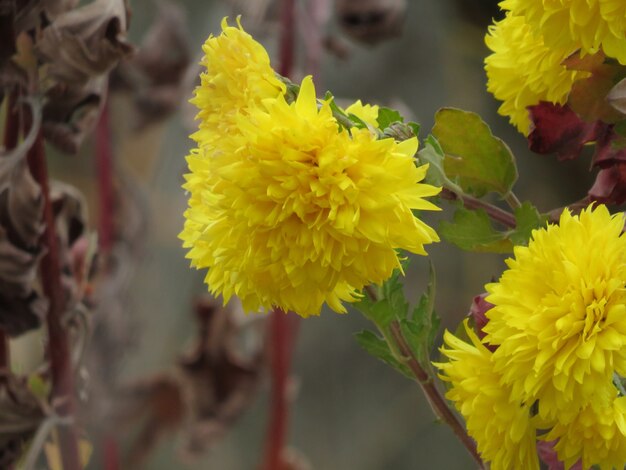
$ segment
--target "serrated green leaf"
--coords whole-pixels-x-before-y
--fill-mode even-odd
[[[499,232],[494,229],[486,212],[482,209],[471,211],[461,207],[455,213],[452,223],[444,221],[440,224],[439,230],[439,234],[444,238],[451,243],[466,251],[504,253],[512,251],[512,243],[508,238],[506,233]]]
[[[355,334],[355,337],[360,346],[364,349],[371,355],[386,363],[407,377],[412,379],[413,377],[409,368],[397,360],[393,355],[386,341],[367,329]]]
[[[408,319],[401,319],[399,322],[402,333],[409,346],[410,346],[414,354],[418,361],[423,364],[427,359],[427,351],[424,346],[425,346],[429,335],[429,332],[425,325],[419,323]]]
[[[447,178],[460,186],[465,193],[480,197],[490,192],[495,192],[505,196],[510,191],[517,178],[517,169],[513,155],[508,146],[500,139],[494,136],[486,123],[475,113],[453,108],[443,108],[436,113],[434,126],[432,132],[439,142],[445,154],[443,167]]]
[[[388,126],[395,122],[404,122],[403,118],[399,112],[390,108],[384,107],[379,107],[379,110],[377,120],[380,129],[384,131]]]
[[[428,338],[428,349],[430,350],[434,347],[436,338],[440,328],[441,324],[441,319],[434,309],[431,314],[431,319],[430,332]]]
[[[440,321],[434,309],[436,285],[436,278],[433,264],[430,262],[429,282],[425,293],[421,296],[410,317],[407,321],[406,327],[410,329],[413,333],[410,345],[420,361],[428,361],[428,355],[438,331]]]
[[[533,205],[528,202],[524,202],[521,206],[515,209],[516,228],[512,230],[508,233],[508,237],[514,245],[527,245],[533,230],[542,227],[545,223],[544,219]]]

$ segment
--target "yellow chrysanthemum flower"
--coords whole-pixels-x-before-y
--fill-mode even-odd
[[[246,115],[250,107],[259,105],[263,99],[276,97],[285,93],[285,86],[277,77],[270,65],[269,57],[265,49],[247,33],[243,29],[238,19],[238,27],[229,26],[226,17],[222,22],[222,34],[216,37],[210,36],[203,46],[204,56],[201,63],[207,70],[200,75],[201,83],[196,89],[194,98],[190,101],[198,107],[199,131],[191,136],[194,140],[205,145],[225,134],[230,133],[239,114]]]
[[[594,54],[602,49],[608,57],[617,59],[621,64],[626,65],[626,2],[622,0],[505,0],[499,4],[504,9],[510,10],[515,15],[525,16],[528,23],[534,30],[543,36],[548,47],[561,49],[582,49],[583,53]]]
[[[528,246],[515,246],[514,259],[507,260],[508,268],[498,282],[486,285],[489,296],[485,299],[495,306],[485,314],[489,320],[484,330],[487,334],[484,341],[497,346],[493,359],[497,371],[502,374],[502,382],[512,387],[513,395],[527,401],[539,399],[539,415],[543,418],[569,419],[590,402],[613,387],[612,382],[614,372],[626,376],[626,237],[622,235],[625,220],[621,214],[612,216],[604,205],[584,209],[578,217],[565,210],[560,219],[560,224],[534,231]]]
[[[564,462],[565,468],[569,468],[577,462],[582,459],[583,468],[588,469],[596,466],[603,470],[623,469],[626,462],[626,397],[616,397],[608,405],[600,406],[594,403],[583,408],[571,422],[557,424],[545,437],[546,440],[558,440],[555,449],[560,460]]]
[[[362,100],[358,100],[345,109],[346,114],[353,114],[370,126],[377,129],[379,126],[377,121],[378,117],[379,110],[379,106],[376,105],[364,104],[360,101]]]
[[[468,344],[446,331],[444,335],[444,342],[448,347],[442,347],[441,351],[450,361],[435,364],[440,370],[442,380],[450,383],[450,388],[446,395],[455,405],[465,419],[469,435],[476,440],[478,450],[484,460],[491,463],[491,470],[528,470],[539,469],[536,447],[536,432],[530,416],[530,403],[523,403],[511,396],[510,387],[501,385],[501,376],[493,370],[492,354],[465,322],[465,329],[472,343]]]
[[[191,173],[185,186],[191,194],[182,238],[194,267],[209,268],[206,280],[212,293],[221,293],[226,301],[233,295],[238,295],[247,311],[276,306],[294,311],[304,316],[318,314],[324,301],[337,312],[345,312],[342,301],[354,301],[365,284],[384,282],[399,265],[397,248],[425,255],[424,245],[439,240],[435,231],[415,216],[413,210],[437,210],[435,206],[423,198],[437,194],[441,189],[422,183],[427,166],[416,167],[414,156],[418,141],[414,138],[398,144],[392,139],[377,140],[368,129],[340,130],[327,101],[318,106],[312,81],[309,77],[303,80],[297,101],[288,105],[283,96],[263,100],[262,104],[236,116],[236,131],[222,136],[211,151],[201,144],[188,159]]]
[[[530,130],[530,121],[527,107],[546,101],[564,105],[575,81],[588,76],[587,72],[567,70],[561,63],[578,48],[561,48],[547,47],[539,34],[534,33],[523,17],[509,14],[503,19],[490,27],[484,41],[492,52],[485,60],[485,68],[488,78],[487,89],[499,100],[503,102],[498,111],[500,115],[508,116],[511,122],[526,136]]]

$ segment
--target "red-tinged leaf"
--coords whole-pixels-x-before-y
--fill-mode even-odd
[[[593,159],[593,165],[605,169],[620,163],[626,163],[626,149],[615,144],[622,139],[615,131],[613,126],[606,126],[598,137],[596,144],[596,150]]]
[[[606,204],[620,204],[626,201],[626,163],[618,163],[608,168],[600,170],[592,187],[588,193],[592,200]]]
[[[557,154],[559,160],[567,160],[577,158],[585,144],[595,140],[604,125],[597,121],[590,123],[585,122],[567,105],[563,106],[547,102],[541,102],[537,105],[529,107],[530,115],[533,127],[529,137],[529,146],[532,151],[541,154]]]
[[[486,312],[490,310],[494,305],[484,299],[489,294],[483,293],[474,297],[470,309],[468,316],[471,316],[473,320],[475,329],[480,339],[484,338],[485,334],[483,330],[488,322],[488,318],[486,316]]]
[[[541,460],[547,466],[548,470],[566,470],[563,462],[558,460],[557,452],[554,450],[554,446],[558,441],[537,441],[537,452]],[[582,463],[580,460],[568,470],[582,470]]]

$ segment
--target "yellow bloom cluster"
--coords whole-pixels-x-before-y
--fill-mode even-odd
[[[485,59],[485,69],[488,77],[487,88],[497,99],[503,102],[499,109],[500,114],[509,117],[511,123],[517,127],[524,135],[529,135],[530,123],[527,107],[538,104],[541,100],[563,105],[566,102],[573,83],[578,79],[588,76],[587,72],[567,70],[561,62],[576,49],[549,48],[545,45],[542,37],[531,29],[524,17],[508,14],[504,19],[491,26],[485,40],[488,47],[493,53]]]
[[[626,65],[626,3],[622,0],[505,0],[499,4],[504,9],[509,10],[517,15],[523,15],[534,30],[541,34],[549,47],[582,49],[583,54],[594,54],[601,50],[609,57],[617,59],[621,64]]]
[[[530,124],[527,107],[543,101],[564,104],[575,81],[586,77],[589,73],[567,70],[562,62],[575,52],[583,56],[601,51],[608,57],[616,59],[626,66],[626,3],[622,0],[504,0],[499,4],[507,13],[504,19],[490,27],[485,40],[492,53],[484,60],[488,79],[488,90],[504,103],[499,110],[500,114],[508,116],[521,133],[528,134]]]
[[[413,210],[437,210],[435,206],[423,198],[437,194],[441,189],[421,183],[428,167],[417,167],[414,158],[418,143],[416,137],[398,144],[392,139],[379,139],[368,129],[341,130],[328,102],[318,102],[311,77],[304,78],[296,102],[287,103],[282,85],[275,77],[263,48],[240,28],[231,28],[224,22],[222,36],[208,40],[205,46],[207,72],[203,76],[194,101],[200,109],[200,131],[193,136],[198,145],[188,157],[189,170],[184,187],[190,194],[184,229],[181,236],[193,267],[209,269],[205,279],[212,293],[222,295],[225,301],[236,294],[248,312],[275,306],[294,311],[303,316],[318,315],[324,302],[337,312],[346,312],[342,302],[359,298],[359,291],[368,283],[382,283],[399,265],[397,248],[425,255],[424,245],[439,240],[435,231],[415,216]],[[358,103],[351,111],[371,122],[377,110]]]
[[[515,258],[507,260],[508,268],[497,282],[486,285],[488,293],[486,300],[495,305],[486,314],[488,320],[482,345],[471,331],[472,346],[447,334],[445,338],[448,348],[441,349],[451,362],[438,365],[444,379],[453,384],[447,396],[455,403],[468,422],[468,432],[477,440],[479,449],[485,458],[493,461],[492,469],[535,468],[536,455],[529,464],[527,442],[523,439],[513,440],[523,428],[535,439],[535,429],[545,430],[536,437],[547,441],[558,440],[555,449],[567,468],[581,459],[585,469],[595,464],[602,469],[622,468],[626,462],[626,402],[615,382],[626,375],[626,236],[622,235],[624,220],[622,215],[611,216],[606,207],[602,205],[582,211],[578,217],[564,211],[559,224],[535,231],[529,245],[515,247]],[[499,407],[503,416],[509,416],[507,427],[493,411]],[[472,374],[478,375],[483,386],[471,386]],[[482,372],[477,366],[477,357],[482,361]],[[486,343],[496,350],[492,352],[485,347]],[[503,455],[510,456],[514,460],[504,460]]]

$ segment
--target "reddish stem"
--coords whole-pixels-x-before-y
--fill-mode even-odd
[[[99,218],[98,222],[99,246],[100,252],[106,256],[110,251],[114,242],[114,198],[113,175],[113,153],[111,141],[110,115],[108,101],[105,100],[96,131],[96,167],[98,187]],[[117,470],[121,468],[120,461],[119,445],[114,434],[107,434],[101,443],[103,454],[105,470]]]
[[[291,75],[293,67],[295,46],[295,4],[294,0],[282,0],[281,5],[281,13],[280,20],[281,24],[280,53],[279,69],[278,72],[281,76],[288,77]]]
[[[270,360],[272,375],[272,392],[270,414],[270,421],[267,434],[266,452],[264,470],[279,470],[283,467],[282,458],[282,451],[285,446],[286,437],[288,425],[289,405],[287,390],[290,365],[294,342],[294,335],[299,317],[292,313],[285,313],[282,309],[275,307],[269,319],[269,328]]]
[[[109,112],[108,103],[105,101],[97,127],[96,134],[96,164],[99,195],[99,222],[98,229],[100,249],[106,254],[112,248],[113,240],[113,164]]]
[[[44,209],[43,213],[45,226],[42,238],[42,243],[45,249],[45,254],[40,265],[40,270],[43,290],[49,302],[46,320],[48,329],[50,370],[52,379],[52,400],[58,404],[57,412],[64,417],[73,417],[75,413],[74,379],[71,361],[69,336],[63,325],[62,317],[65,311],[65,305],[66,301],[61,282],[60,262],[53,210],[50,197],[48,173],[42,130],[39,130],[37,137],[27,156],[29,167],[34,179],[40,185],[44,201]],[[59,427],[59,439],[60,451],[64,470],[77,470],[81,468],[80,464],[77,434],[74,425]]]
[[[108,435],[103,439],[104,465],[104,470],[121,470],[120,462],[119,447],[117,441],[113,435]]]
[[[509,228],[516,228],[517,223],[514,215],[498,207],[486,202],[468,195],[459,195],[452,191],[444,187],[439,195],[444,199],[453,201],[460,200],[467,209],[483,209],[492,220],[496,221]]]

